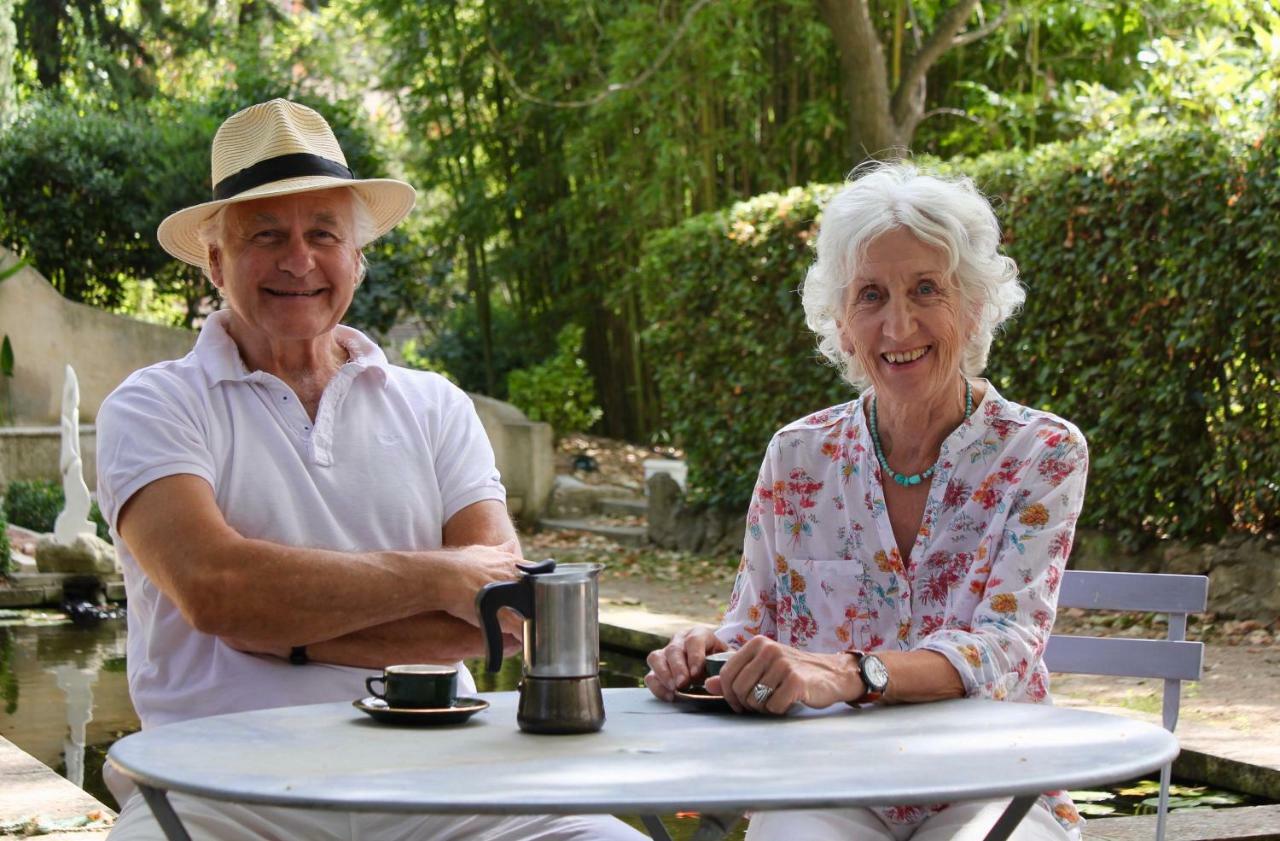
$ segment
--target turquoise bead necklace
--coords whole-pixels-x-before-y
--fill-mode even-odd
[[[917,485],[923,481],[931,478],[935,472],[936,462],[921,473],[914,474],[909,476],[895,472],[889,465],[883,449],[878,430],[878,416],[877,411],[878,397],[873,397],[871,409],[871,426],[870,430],[875,454],[883,470],[897,483],[905,487]],[[965,378],[965,403],[964,418],[968,419],[972,412],[973,408],[971,383]]]

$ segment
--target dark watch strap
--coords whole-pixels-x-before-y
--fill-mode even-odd
[[[309,661],[306,646],[296,646],[291,649],[289,656],[289,661],[294,665],[306,665]]]

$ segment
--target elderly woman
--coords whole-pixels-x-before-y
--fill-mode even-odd
[[[948,180],[922,173],[906,163],[868,167],[828,203],[802,297],[809,325],[818,335],[820,349],[861,393],[857,400],[808,415],[782,428],[769,444],[750,505],[743,558],[722,626],[684,631],[648,658],[647,687],[662,700],[704,674],[705,655],[730,648],[737,651],[706,688],[721,692],[734,710],[783,714],[793,705],[916,703],[965,696],[1048,704],[1048,674],[1041,658],[1054,619],[1057,591],[1086,489],[1087,449],[1080,431],[1060,417],[1014,404],[981,377],[994,333],[1024,300],[1014,261],[999,253],[1000,233],[994,212],[968,179]],[[756,814],[747,839],[948,839],[989,827],[1005,802]],[[1077,839],[1081,819],[1063,791],[1042,796],[1012,838]]]

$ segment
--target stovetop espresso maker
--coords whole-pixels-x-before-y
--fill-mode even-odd
[[[487,652],[487,671],[498,672],[502,661],[502,634],[497,611],[505,606],[524,616],[523,673],[516,721],[522,730],[537,733],[579,733],[600,731],[605,719],[599,672],[598,577],[602,564],[578,563],[558,565],[550,559],[534,564],[518,563],[521,574],[515,581],[490,583],[477,594],[476,603]]]

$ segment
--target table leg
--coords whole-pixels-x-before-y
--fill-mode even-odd
[[[1004,841],[1009,837],[1029,811],[1037,799],[1037,795],[1026,796],[1013,798],[998,820],[985,837],[984,841]]]
[[[722,841],[743,817],[739,812],[733,814],[723,815],[701,814],[699,824],[693,836],[692,841]]]
[[[189,836],[167,798],[166,793],[162,790],[139,784],[137,785],[144,799],[150,808],[168,841],[192,841]]]
[[[657,815],[641,815],[640,819],[646,830],[654,841],[671,841],[671,837],[666,830],[660,819]]]

